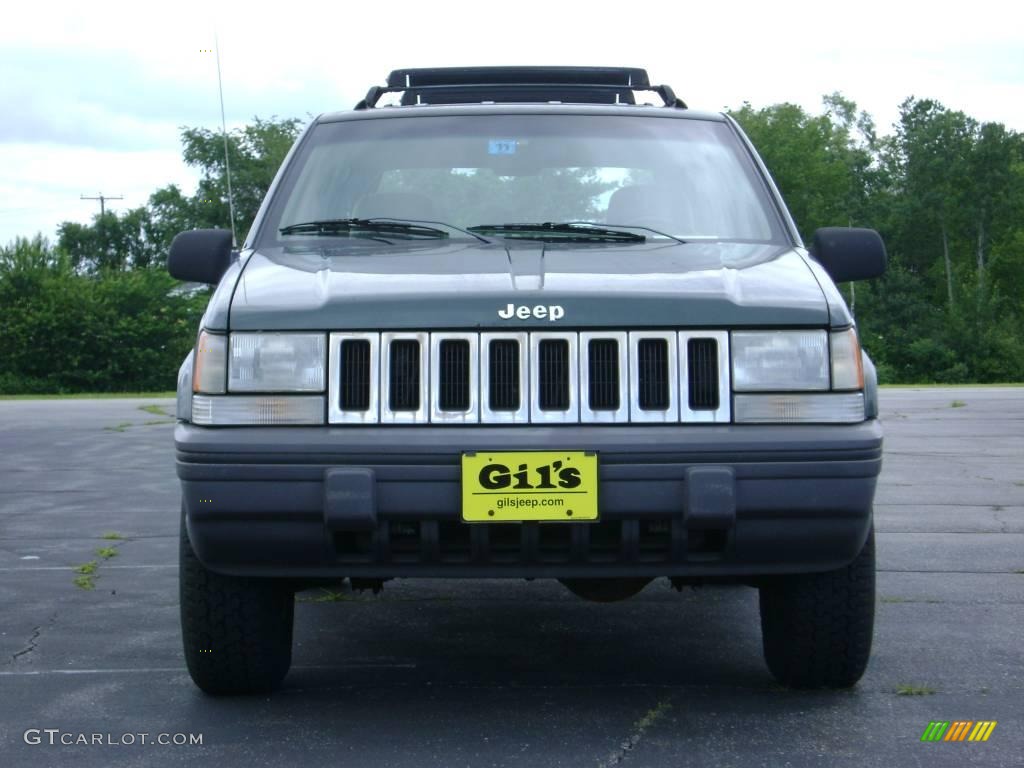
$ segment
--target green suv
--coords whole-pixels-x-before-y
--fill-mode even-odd
[[[806,249],[764,165],[737,124],[726,115],[692,111],[666,86],[652,86],[641,68],[510,68],[399,69],[350,111],[322,115],[296,140],[239,251],[222,229],[180,233],[170,249],[169,270],[178,278],[216,286],[179,380],[175,448],[182,493],[180,588],[185,655],[193,680],[205,691],[218,694],[268,691],[280,685],[290,666],[295,590],[344,579],[374,591],[393,578],[553,578],[587,600],[630,598],[655,578],[673,583],[736,582],[759,588],[765,658],[778,681],[796,687],[848,687],[861,678],[870,654],[874,604],[873,500],[882,452],[875,374],[836,283],[882,274],[886,249],[874,230],[820,229]]]

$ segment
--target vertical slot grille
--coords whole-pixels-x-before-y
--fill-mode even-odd
[[[563,339],[551,339],[541,341],[538,348],[538,366],[539,406],[542,410],[565,411],[569,409],[570,403],[569,343]]]
[[[417,340],[399,339],[392,342],[389,351],[390,358],[389,402],[390,411],[417,411],[420,407],[420,346]]]
[[[718,348],[716,339],[698,338],[689,340],[687,346],[689,407],[693,410],[716,410],[721,402],[718,384]]]
[[[588,344],[589,384],[588,400],[590,409],[596,411],[606,410],[613,411],[619,408],[621,394],[619,390],[619,362],[618,343],[613,339],[593,339]]]
[[[668,342],[663,339],[644,339],[638,342],[638,382],[639,386],[638,399],[639,407],[644,410],[667,410],[670,403],[669,381]]]
[[[369,341],[361,339],[342,340],[340,351],[341,363],[341,373],[339,407],[344,411],[367,411],[370,406],[370,389],[371,379],[370,362],[371,350]]]
[[[515,411],[519,409],[521,401],[520,382],[520,353],[518,340],[492,340],[488,351],[489,359],[489,377],[488,388],[490,409],[494,411]]]
[[[470,408],[470,346],[467,340],[445,340],[439,344],[439,405],[442,410],[463,412]]]

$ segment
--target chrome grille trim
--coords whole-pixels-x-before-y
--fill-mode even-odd
[[[629,401],[630,421],[636,423],[679,422],[679,387],[677,354],[678,354],[677,332],[635,331],[629,333]],[[640,342],[647,340],[665,340],[667,350],[667,365],[669,402],[666,410],[646,410],[641,408],[639,403],[640,379],[639,368],[640,362],[638,349]]]
[[[486,423],[517,424],[530,422],[529,384],[530,380],[529,350],[529,334],[524,332],[486,332],[480,334],[480,362],[481,402],[480,406],[481,422]],[[518,342],[519,356],[519,373],[518,382],[520,397],[517,411],[496,411],[491,409],[489,399],[490,365],[490,342],[495,340],[513,340]]]
[[[580,394],[578,368],[579,351],[578,346],[578,334],[573,332],[534,332],[529,334],[530,354],[530,420],[534,423],[577,423],[579,419],[579,410]],[[545,410],[540,407],[540,366],[536,363],[539,359],[541,341],[564,340],[568,345],[568,371],[569,402],[567,410]]]
[[[580,332],[579,337],[579,387],[580,421],[584,423],[624,423],[629,421],[629,353],[628,336],[627,332]],[[619,406],[617,410],[591,410],[589,397],[590,385],[589,345],[592,340],[612,340],[616,342],[618,353],[618,368]]]
[[[427,423],[429,408],[429,389],[430,363],[429,332],[386,332],[381,334],[380,376],[379,380],[381,390],[387,389],[390,381],[391,347],[393,342],[401,340],[416,340],[419,345],[419,406],[417,410],[391,410],[388,392],[382,391],[379,398],[381,423],[394,424]]]
[[[479,335],[475,333],[442,332],[430,334],[430,422],[435,423],[448,423],[459,424],[478,423],[480,417],[479,400],[480,386]],[[469,408],[465,411],[442,410],[440,402],[441,394],[441,344],[445,341],[467,341],[469,346]]]
[[[435,424],[676,423],[730,423],[732,416],[729,331],[595,331],[577,332],[354,332],[333,332],[329,334],[327,415],[329,424]],[[538,357],[541,341],[564,340],[568,348],[569,409],[565,411],[540,409]],[[688,344],[691,339],[712,339],[717,343],[718,409],[693,409],[689,408]],[[618,353],[619,408],[613,411],[590,409],[589,343],[594,340],[614,340]],[[415,340],[419,346],[419,408],[415,411],[391,411],[390,404],[391,344],[399,340]],[[646,410],[639,407],[640,362],[638,352],[641,340],[663,340],[666,344],[670,406],[664,410]],[[441,344],[446,341],[466,341],[469,346],[469,407],[464,413],[440,409],[441,386]],[[345,340],[363,340],[369,343],[370,388],[367,411],[341,410],[342,359],[341,348]],[[490,342],[504,340],[518,343],[518,407],[515,411],[495,410],[490,407]]]
[[[329,337],[328,370],[329,381],[328,422],[332,424],[375,424],[379,422],[380,364],[380,334],[363,332],[332,332]],[[341,345],[344,340],[366,340],[370,346],[370,379],[369,408],[365,411],[344,411],[340,409],[341,389]]]
[[[681,421],[685,423],[727,423],[731,421],[731,358],[729,342],[729,333],[725,331],[679,331],[678,337],[679,381],[677,389],[680,393],[687,393],[687,397],[680,397]],[[719,407],[713,410],[709,409],[691,410],[689,405],[688,364],[689,360],[688,344],[691,339],[713,339],[717,342]]]

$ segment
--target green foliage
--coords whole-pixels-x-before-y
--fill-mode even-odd
[[[298,135],[302,124],[299,119],[276,119],[262,120],[256,117],[253,123],[228,135],[228,154],[231,171],[231,182],[235,212],[235,223],[240,241],[244,238],[279,167]],[[196,194],[189,202],[194,227],[215,227],[230,228],[230,220],[224,152],[224,138],[220,132],[202,128],[183,128],[181,133],[183,145],[183,156],[186,163],[201,170],[203,174]]]
[[[814,115],[791,103],[758,108],[746,103],[732,113],[760,151],[806,241],[821,226],[868,226],[881,231],[890,253],[890,269],[882,279],[856,285],[855,311],[864,346],[871,352],[883,383],[952,383],[1024,381],[1024,137],[1000,124],[979,122],[934,100],[908,98],[890,136],[878,137],[872,118],[841,94],[824,96],[822,114]],[[222,134],[204,128],[182,128],[184,161],[202,172],[198,190],[189,197],[173,184],[156,190],[144,207],[94,217],[92,224],[62,223],[55,248],[42,237],[18,238],[0,252],[0,394],[173,390],[176,369],[192,344],[208,291],[186,292],[163,272],[168,247],[176,233],[197,227],[230,227]],[[502,220],[501,210],[537,206],[539,220],[545,210],[578,211],[578,219],[589,219],[595,202],[612,185],[585,170],[544,171],[515,185],[490,173],[441,174],[425,169],[385,178],[383,191],[402,191],[411,185],[476,223]],[[258,119],[227,136],[238,233],[241,240],[301,126],[298,119]]]
[[[825,97],[825,114],[814,117],[791,103],[756,109],[747,104],[733,113],[760,151],[806,241],[821,226],[868,226],[881,231],[890,255],[890,271],[877,282],[857,285],[855,309],[862,338],[877,364],[881,381],[950,383],[1020,381],[1024,374],[1024,137],[998,124],[980,123],[933,100],[905,99],[892,135],[878,140],[871,119],[838,93]]]
[[[836,94],[824,98],[827,113],[817,116],[808,115],[800,106],[786,103],[755,110],[748,102],[732,113],[758,149],[782,194],[793,217],[808,240],[815,229],[825,226],[856,225],[866,217],[870,194],[879,182],[872,151],[876,143],[873,124],[869,116],[857,110],[856,104]]]
[[[92,275],[72,271],[65,258],[48,249],[26,251],[22,240],[10,248],[0,249],[0,307],[0,393],[54,393],[80,391],[165,391],[173,388],[177,369],[193,342],[194,333],[208,296],[205,290],[194,293],[183,292],[179,284],[160,269],[137,269],[129,271],[106,270]]]

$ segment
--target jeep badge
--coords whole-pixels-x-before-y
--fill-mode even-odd
[[[531,307],[527,305],[517,305],[509,303],[504,310],[498,310],[498,316],[503,319],[512,319],[513,317],[524,320],[532,318],[541,319],[547,318],[551,322],[557,321],[566,315],[563,307],[559,305],[535,305]]]

